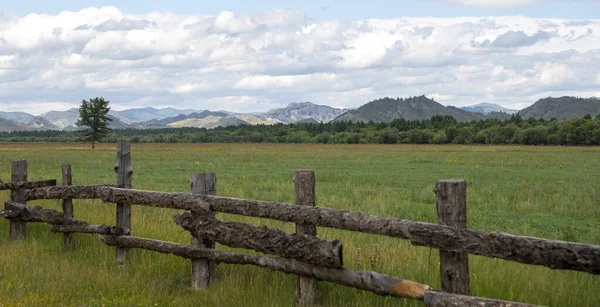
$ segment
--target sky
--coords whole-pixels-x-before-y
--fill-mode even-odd
[[[357,107],[380,97],[404,97],[425,95],[445,105],[464,106],[484,102],[496,103],[510,108],[521,109],[544,97],[568,95],[600,98],[600,0],[557,1],[525,0],[318,1],[287,2],[266,0],[244,1],[56,1],[4,0],[0,6],[0,111],[22,111],[37,115],[52,110],[75,108],[85,99],[101,96],[109,100],[113,110],[151,106],[249,112],[263,111],[302,101],[347,108]]]

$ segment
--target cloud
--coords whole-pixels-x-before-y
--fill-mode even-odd
[[[259,111],[281,106],[296,100],[347,107],[355,107],[382,96],[401,97],[433,93],[444,104],[463,105],[485,101],[500,103],[508,107],[534,102],[539,97],[572,93],[581,96],[598,92],[600,64],[600,20],[539,19],[507,16],[501,17],[419,18],[376,19],[354,21],[327,20],[316,22],[297,10],[275,10],[246,15],[225,11],[215,15],[198,15],[157,12],[142,15],[123,12],[114,6],[55,14],[30,14],[26,16],[0,15],[0,109],[29,111],[37,100],[45,110],[55,102],[56,109],[75,106],[84,98],[106,96],[114,108],[153,106],[240,111]]]
[[[148,27],[156,26],[156,23],[146,20],[134,20],[123,18],[119,20],[112,19],[105,21],[100,24],[93,26],[87,24],[76,27],[75,30],[88,30],[92,29],[100,32],[113,31],[121,31],[142,30]]]
[[[545,1],[543,0],[441,0],[444,2],[460,5],[477,7],[493,9],[501,9],[508,8],[525,6]]]
[[[536,43],[548,40],[552,35],[551,33],[539,30],[535,33],[531,35],[527,35],[522,31],[509,31],[497,37],[494,41],[489,44],[493,47],[506,48],[528,46],[532,45]]]

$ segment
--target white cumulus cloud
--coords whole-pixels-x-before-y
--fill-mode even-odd
[[[567,94],[586,96],[597,94],[600,81],[600,20],[537,19],[519,16],[489,17],[374,19],[354,21],[328,20],[316,21],[296,10],[274,10],[247,15],[224,11],[215,15],[156,12],[145,14],[130,14],[112,6],[55,14],[31,14],[21,17],[7,14],[0,16],[0,110],[38,113],[53,107],[58,109],[76,106],[85,98],[104,95],[115,109],[148,106],[243,111],[261,111],[299,100],[344,107],[355,107],[382,96],[401,97],[425,94],[432,95],[442,103],[460,106],[485,101],[498,103],[510,107],[521,107],[542,97]],[[460,4],[492,7],[501,1],[457,1]],[[526,5],[531,1],[503,1],[505,6]]]

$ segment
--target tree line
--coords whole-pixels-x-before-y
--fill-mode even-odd
[[[593,118],[587,114],[584,118],[563,120],[523,119],[518,115],[514,115],[508,120],[491,119],[467,122],[459,122],[451,116],[434,116],[430,119],[420,120],[396,119],[388,123],[378,122],[361,122],[339,121],[324,123],[306,123],[263,125],[245,125],[216,128],[212,129],[198,128],[128,129],[109,131],[103,141],[111,143],[122,140],[134,143],[312,143],[335,144],[504,144],[541,145],[600,145],[600,115]],[[79,142],[84,140],[88,134],[77,131],[17,131],[0,133],[0,142]]]

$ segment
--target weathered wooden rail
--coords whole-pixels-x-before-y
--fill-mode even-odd
[[[208,288],[215,269],[215,263],[247,264],[297,275],[296,300],[299,305],[318,305],[317,280],[328,281],[384,295],[422,300],[428,306],[533,306],[526,304],[474,297],[470,296],[468,253],[558,269],[572,270],[600,274],[600,246],[528,237],[466,228],[466,183],[460,180],[441,180],[435,186],[439,225],[396,218],[375,216],[363,213],[315,207],[315,176],[311,170],[297,170],[294,177],[296,204],[291,204],[216,196],[216,176],[212,174],[192,174],[191,179],[191,194],[148,191],[131,189],[132,173],[130,147],[128,143],[119,143],[117,153],[117,185],[100,185],[72,186],[70,165],[63,166],[63,186],[56,186],[56,180],[27,182],[27,161],[14,161],[11,183],[0,182],[0,190],[11,190],[11,198],[0,215],[10,220],[10,239],[16,240],[25,238],[25,225],[29,222],[41,222],[51,224],[53,232],[64,233],[65,248],[72,249],[74,245],[72,233],[98,233],[105,244],[116,247],[116,262],[124,262],[130,248],[139,248],[191,259],[191,289]],[[316,226],[327,227],[407,239],[414,245],[427,246],[440,250],[440,273],[443,293],[426,285],[374,272],[358,271],[343,268],[343,247],[340,241],[330,242],[317,238]],[[174,216],[174,222],[191,233],[191,245],[181,244],[131,236],[131,205],[137,205],[185,210],[190,212]],[[73,217],[73,199],[100,199],[107,203],[116,204],[116,226],[92,225]],[[296,223],[296,234],[287,234],[280,230],[217,220],[214,212],[220,212]],[[25,205],[27,202],[42,199],[63,199],[63,212]],[[215,250],[215,242],[232,247],[244,248],[279,256],[275,258]]]

